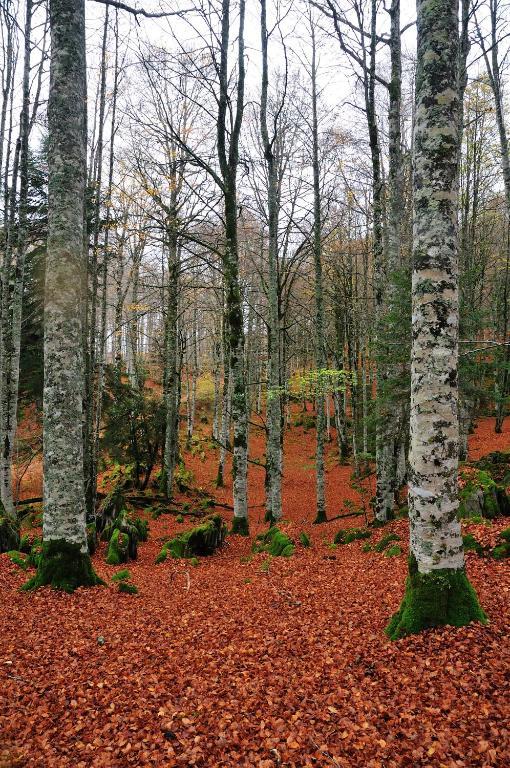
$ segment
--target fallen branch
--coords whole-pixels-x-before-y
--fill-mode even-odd
[[[362,516],[365,515],[365,511],[357,511],[355,512],[338,515],[334,517],[330,518],[328,518],[328,522],[335,521],[335,520],[344,519],[352,517]]]
[[[16,501],[15,504],[16,507],[25,506],[32,504],[38,503],[42,503],[43,501],[43,497],[35,497],[33,498],[25,499]]]

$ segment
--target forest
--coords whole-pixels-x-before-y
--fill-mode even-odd
[[[201,768],[507,768],[510,764],[510,278],[510,2],[499,0],[0,0],[0,710],[0,768]]]

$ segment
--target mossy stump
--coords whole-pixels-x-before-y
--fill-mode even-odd
[[[6,514],[2,504],[0,503],[0,553],[18,550],[20,545],[20,533],[17,521]]]
[[[480,605],[475,591],[469,581],[465,570],[439,569],[425,574],[419,573],[415,557],[411,556],[409,560],[409,571],[404,598],[398,611],[394,614],[385,630],[390,639],[395,640],[411,634],[416,634],[427,628],[449,625],[460,627],[475,621],[486,623],[487,617]]]
[[[48,585],[55,589],[71,593],[80,586],[95,586],[105,584],[94,572],[88,552],[82,552],[79,544],[71,543],[61,539],[43,542],[36,574],[27,582],[23,585],[22,589],[30,590]]]
[[[162,548],[156,559],[156,563],[160,563],[165,561],[169,555],[174,558],[192,558],[196,556],[207,556],[212,554],[223,544],[226,533],[226,526],[219,514],[217,514],[205,519],[203,523],[189,530],[166,542]]]
[[[107,564],[112,565],[118,565],[127,562],[129,555],[129,536],[118,528],[113,531],[110,541],[106,559]]]
[[[124,494],[124,489],[125,481],[119,481],[103,500],[100,505],[96,515],[95,522],[98,533],[102,533],[105,528],[111,523],[111,521],[118,517],[126,506]]]
[[[125,541],[127,537],[127,558],[136,561],[138,553],[138,541],[147,541],[148,535],[148,523],[140,518],[133,519],[129,517],[129,513],[124,509],[120,513],[103,531],[102,538],[111,543],[115,534],[114,548],[118,543],[124,548]],[[117,562],[111,562],[107,559],[108,564],[118,564],[118,562],[125,562],[125,560],[120,560]],[[110,556],[110,551],[111,547],[109,546],[107,558]],[[121,536],[114,532],[120,531]]]
[[[232,522],[232,526],[231,533],[244,536],[249,536],[249,525],[247,517],[234,517]]]

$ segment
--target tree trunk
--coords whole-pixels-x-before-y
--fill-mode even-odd
[[[465,572],[461,530],[458,518],[458,458],[459,454],[457,369],[458,353],[457,182],[459,129],[458,72],[458,0],[417,0],[418,49],[416,85],[416,115],[414,139],[414,204],[411,383],[409,509],[411,554],[406,593],[399,611],[395,614],[387,628],[390,637],[395,638],[433,626],[447,624],[461,626],[473,620],[486,620]]]
[[[178,331],[177,327],[178,317],[179,265],[179,255],[177,239],[174,230],[170,228],[168,240],[168,281],[165,356],[165,402],[166,420],[164,462],[165,489],[168,499],[172,499],[175,464],[178,442],[178,385],[179,381],[178,362]]]
[[[374,253],[376,276],[376,308],[378,360],[377,366],[376,481],[375,517],[380,522],[385,522],[393,516],[396,487],[396,452],[395,445],[396,431],[395,405],[392,399],[395,371],[390,361],[391,353],[386,347],[388,340],[385,336],[387,314],[391,311],[394,298],[394,282],[400,256],[400,227],[401,205],[400,183],[401,171],[400,134],[401,59],[400,36],[400,0],[392,0],[390,15],[391,19],[390,49],[391,61],[391,80],[389,86],[389,212],[387,232],[386,263],[384,259],[382,242],[377,247],[377,257]],[[374,246],[376,241],[375,230],[377,225],[375,209],[382,205],[382,193],[380,175],[380,164],[374,153],[379,153],[378,138],[373,150],[374,188],[374,229]],[[373,122],[372,133],[378,137],[375,111],[374,92],[375,71],[371,71],[370,118]],[[371,64],[375,55],[375,0],[372,10]]]
[[[13,173],[11,203],[2,278],[1,334],[0,405],[0,498],[8,515],[13,516],[14,512],[12,481],[12,468],[16,435],[22,310],[27,227],[29,137],[30,127],[30,68],[32,12],[32,0],[27,0],[24,36],[24,60],[19,138],[16,153],[20,185],[18,207],[18,220],[16,242],[14,242],[15,195],[18,173]],[[12,255],[15,250],[15,261],[12,265]]]
[[[326,423],[325,404],[325,390],[323,377],[326,366],[324,305],[322,275],[322,239],[320,185],[319,146],[317,104],[317,71],[315,29],[311,20],[312,59],[311,68],[312,92],[312,156],[313,178],[314,217],[313,234],[313,251],[315,286],[316,359],[317,377],[316,410],[316,517],[314,522],[318,524],[327,521],[325,494],[325,474],[324,449]]]
[[[232,466],[234,514],[233,531],[244,535],[248,534],[247,482],[248,430],[247,403],[244,364],[244,326],[241,289],[239,274],[239,257],[237,219],[237,172],[239,161],[239,143],[244,110],[245,67],[244,44],[245,0],[239,0],[239,21],[236,104],[232,129],[227,128],[227,115],[233,108],[230,102],[228,58],[230,23],[230,0],[222,0],[222,15],[217,132],[217,150],[222,182],[225,223],[225,240],[223,254],[223,272],[225,288],[226,311],[230,374],[232,379],[231,411],[234,429]]]
[[[276,135],[269,136],[267,108],[268,94],[268,37],[266,15],[266,0],[261,0],[262,87],[260,114],[260,124],[264,155],[267,171],[267,203],[269,231],[268,255],[268,385],[266,390],[267,426],[266,471],[266,521],[278,521],[282,514],[281,482],[283,461],[280,374],[280,333],[279,310],[278,241],[279,195],[278,190],[278,168],[274,150]]]
[[[43,554],[31,586],[47,584],[70,591],[81,585],[92,585],[99,582],[91,567],[87,547],[83,463],[83,403],[84,377],[82,309],[85,298],[82,294],[83,276],[86,267],[83,248],[84,202],[86,175],[86,94],[85,15],[83,0],[50,0],[51,62],[48,119],[49,138],[48,229],[44,318],[44,394],[43,413],[44,475]]]

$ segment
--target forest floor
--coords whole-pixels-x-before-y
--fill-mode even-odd
[[[314,526],[314,433],[293,426],[285,441],[284,528],[294,540],[305,530],[313,541],[309,550],[297,544],[295,556],[267,561],[267,554],[250,555],[253,536],[263,530],[264,470],[250,464],[251,538],[229,536],[223,550],[192,567],[189,561],[170,560],[154,565],[162,540],[189,527],[168,514],[150,522],[150,540],[140,546],[138,560],[127,565],[140,594],[121,594],[110,578],[118,569],[105,564],[104,543],[93,559],[96,570],[109,585],[67,595],[46,589],[30,594],[18,592],[27,575],[2,555],[0,562],[0,768],[27,766],[69,768],[202,766],[206,768],[257,766],[392,768],[396,766],[443,768],[507,768],[510,764],[510,569],[507,563],[467,554],[469,576],[490,619],[490,624],[428,631],[397,642],[389,642],[382,631],[402,598],[407,566],[407,520],[399,520],[372,535],[375,542],[390,530],[400,535],[403,553],[395,558],[362,550],[362,540],[331,550],[332,537],[342,527],[364,525],[362,516]],[[350,485],[351,467],[336,464],[333,446],[328,457],[328,516],[345,513],[344,500],[360,505],[360,496]],[[231,503],[231,487],[214,488],[218,452],[209,450],[203,462],[197,450],[185,454],[187,468],[193,469],[195,481],[219,501]],[[495,449],[510,448],[510,418],[502,435],[494,435],[492,419],[483,419],[469,441],[473,459]],[[506,522],[464,526],[485,543],[493,543]],[[264,436],[256,429],[251,440],[251,458],[262,458]],[[38,485],[35,473],[25,497]]]

